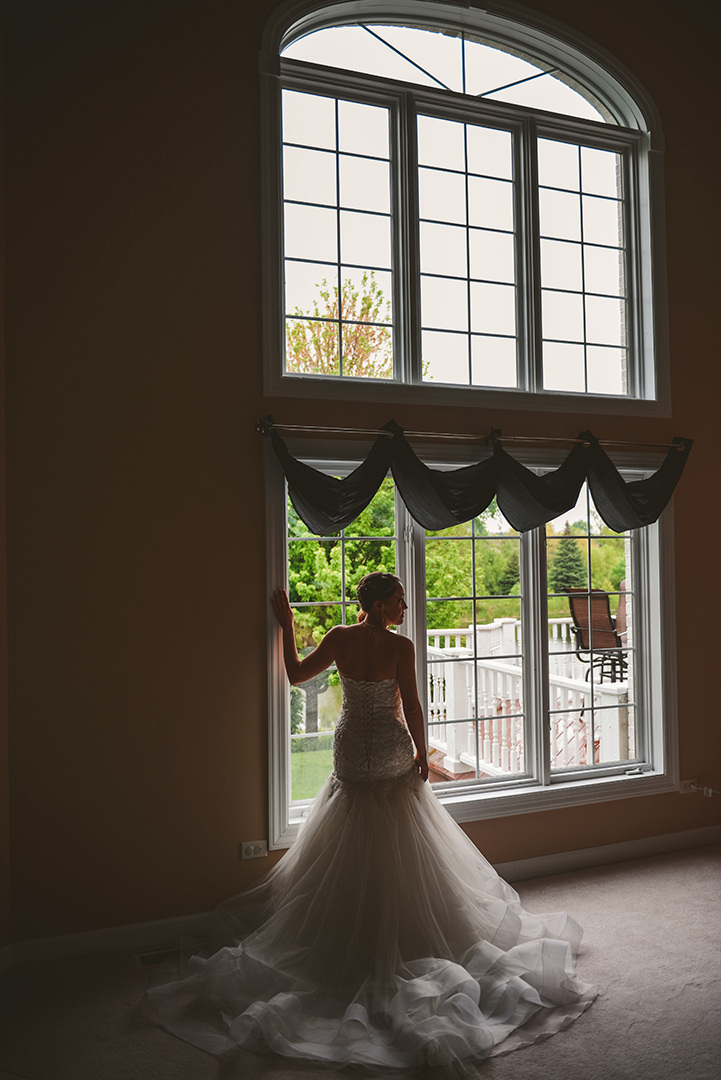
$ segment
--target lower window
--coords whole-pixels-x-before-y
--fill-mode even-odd
[[[549,780],[637,763],[641,742],[636,736],[634,618],[635,545],[631,534],[616,534],[601,522],[585,484],[575,508],[546,526],[545,549],[514,532],[493,504],[479,519],[424,537],[426,690],[431,779],[441,784],[507,780],[540,774],[545,758]],[[533,762],[532,746],[542,751],[540,760]],[[544,679],[532,679],[531,672],[544,671]]]
[[[359,519],[335,536],[311,536],[288,500],[283,480],[268,459],[276,501],[268,526],[276,532],[269,566],[269,587],[287,578],[300,654],[313,648],[332,626],[357,621],[356,584],[371,570],[394,571],[404,582],[411,611],[403,631],[415,639],[419,692],[426,714],[431,784],[457,821],[672,789],[676,785],[670,603],[672,588],[663,540],[669,522],[619,535],[602,523],[586,485],[575,507],[540,530],[518,535],[493,503],[478,518],[438,533],[425,532],[410,517],[388,477]],[[332,736],[342,706],[339,675],[333,668],[303,685],[287,688],[277,630],[271,624],[271,843],[279,847],[291,841],[305,807],[332,771]],[[334,476],[351,469],[354,463],[323,463]]]

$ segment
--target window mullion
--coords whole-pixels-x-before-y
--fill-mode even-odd
[[[416,675],[419,691],[419,697],[423,711],[427,745],[428,739],[427,720],[428,716],[427,685],[427,661],[428,646],[426,600],[425,543],[425,530],[411,518],[409,513],[414,567],[414,595],[417,612],[414,622],[416,654]]]
[[[425,554],[424,530],[413,520],[396,488],[395,499],[396,529],[396,572],[404,584],[409,606],[409,617],[405,620],[400,632],[411,638],[415,645],[417,685],[425,723],[427,719],[426,665],[427,661]]]
[[[262,79],[261,104],[261,118],[264,129],[277,133],[277,137],[265,139],[263,146],[261,198],[261,212],[264,241],[262,247],[263,325],[263,347],[265,372],[270,373],[273,382],[285,376],[285,327],[284,260],[282,126],[281,87],[275,78]]]
[[[631,397],[647,396],[648,391],[643,364],[644,349],[643,342],[644,317],[642,295],[639,278],[639,259],[640,245],[638,208],[639,204],[638,173],[636,166],[638,143],[619,151],[622,155],[623,234],[624,246],[626,361],[627,394]],[[649,352],[654,348],[650,343]]]
[[[649,547],[650,543],[649,528],[637,530],[633,540],[631,554],[631,583],[634,625],[633,636],[636,655],[643,661],[634,665],[634,674],[636,707],[634,711],[634,745],[636,759],[642,762],[649,762],[659,758],[659,748],[653,746],[649,721],[650,715],[650,704],[653,698],[651,686],[651,659],[653,650],[650,631],[652,615],[650,610],[654,597],[658,595],[658,588],[654,589],[650,577]],[[653,562],[658,565],[657,557]]]
[[[395,377],[411,384],[422,383],[420,319],[420,270],[417,142],[417,113],[414,95],[409,91],[401,97],[397,111],[396,158],[393,213],[395,228],[394,255],[395,306],[394,329]]]
[[[291,790],[290,734],[290,686],[286,676],[281,635],[275,617],[269,611],[267,624],[268,674],[269,743],[269,848],[286,847],[295,834],[293,826],[289,830]],[[282,469],[267,439],[264,448],[267,496],[266,501],[266,588],[268,596],[281,585],[288,590],[287,499],[286,484]]]
[[[521,143],[515,155],[518,180],[517,185],[518,196],[517,255],[519,269],[518,280],[519,352],[519,388],[535,393],[543,389],[541,301],[537,141],[536,121],[530,116],[524,122],[517,136]]]
[[[526,769],[537,777],[542,785],[550,784],[550,733],[548,721],[548,615],[546,589],[546,550],[544,529],[535,529],[521,536],[523,654],[524,687],[525,737],[527,748]]]

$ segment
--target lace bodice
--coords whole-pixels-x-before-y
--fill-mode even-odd
[[[338,780],[350,782],[385,782],[407,776],[413,769],[414,753],[412,741],[402,715],[400,691],[396,678],[380,681],[355,680],[342,675],[343,707],[335,730],[334,747],[334,774]]]

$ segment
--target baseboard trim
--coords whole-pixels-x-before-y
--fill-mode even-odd
[[[0,972],[11,966],[73,958],[109,952],[151,947],[176,941],[180,936],[195,937],[203,936],[208,912],[193,915],[114,927],[53,937],[21,941],[0,950]],[[522,860],[496,864],[495,869],[506,881],[521,881],[661,854],[721,843],[721,825],[717,825],[631,841],[564,852]]]
[[[13,945],[8,945],[0,949],[0,974],[2,974],[11,968],[13,960]]]
[[[117,951],[151,947],[176,941],[180,937],[199,937],[204,935],[206,922],[209,912],[192,915],[107,928],[53,937],[21,941],[12,946],[12,965],[51,961]]]
[[[721,843],[721,824],[701,828],[613,844],[546,855],[528,859],[496,864],[495,868],[501,877],[510,882],[527,880],[601,866],[641,858]]]

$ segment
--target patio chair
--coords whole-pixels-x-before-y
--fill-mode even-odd
[[[607,678],[612,682],[624,681],[627,670],[627,663],[623,649],[623,642],[610,611],[609,595],[601,589],[570,588],[565,590],[568,594],[570,613],[573,620],[572,630],[576,645],[576,654],[580,661],[591,664],[585,678],[590,678],[592,669],[599,674],[599,683]]]

